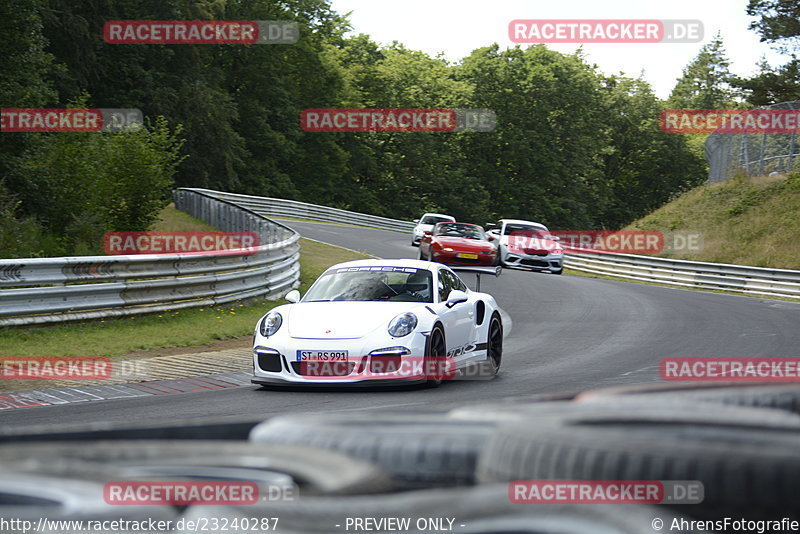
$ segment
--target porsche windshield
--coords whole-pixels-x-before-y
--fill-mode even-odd
[[[331,270],[323,274],[310,289],[302,302],[339,301],[396,301],[433,303],[432,273],[426,269],[386,267],[367,267],[365,268],[348,268]]]

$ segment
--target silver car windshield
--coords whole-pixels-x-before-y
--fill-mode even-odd
[[[543,233],[547,232],[546,227],[539,225],[513,224],[507,224],[504,229],[503,234],[506,235],[527,233],[531,233],[535,232],[539,233]]]

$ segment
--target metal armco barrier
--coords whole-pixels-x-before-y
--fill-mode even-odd
[[[250,231],[259,234],[259,246],[247,253],[165,254],[68,257],[0,260],[0,326],[28,325],[131,315],[219,304],[252,297],[278,298],[299,284],[299,235],[289,228],[235,204],[215,198],[202,192],[181,189],[175,192],[175,203],[178,208],[224,231]]]
[[[415,226],[414,222],[388,218],[290,200],[246,195],[192,188],[187,190],[214,196],[219,199],[228,201],[249,209],[261,215],[268,217],[275,217],[298,218],[318,221],[339,223],[402,232],[411,232]]]
[[[565,266],[572,269],[590,273],[677,286],[721,290],[757,295],[800,299],[800,271],[792,270],[762,268],[736,265],[699,262],[638,255],[599,253],[592,254],[578,253],[570,253],[565,256]]]

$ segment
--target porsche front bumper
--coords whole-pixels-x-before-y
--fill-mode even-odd
[[[303,339],[291,338],[280,343],[271,343],[271,339],[262,337],[254,348],[253,359],[254,372],[253,383],[265,385],[283,384],[308,385],[324,385],[368,383],[372,385],[396,385],[401,383],[422,382],[428,379],[423,365],[428,333],[415,332],[406,337],[394,339],[390,338],[367,342],[363,339]],[[299,351],[348,352],[347,360],[325,361],[299,361]]]

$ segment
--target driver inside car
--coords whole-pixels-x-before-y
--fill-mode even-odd
[[[423,302],[430,302],[430,286],[428,276],[423,272],[417,272],[408,277],[405,284],[405,291],[392,300],[397,300]]]

